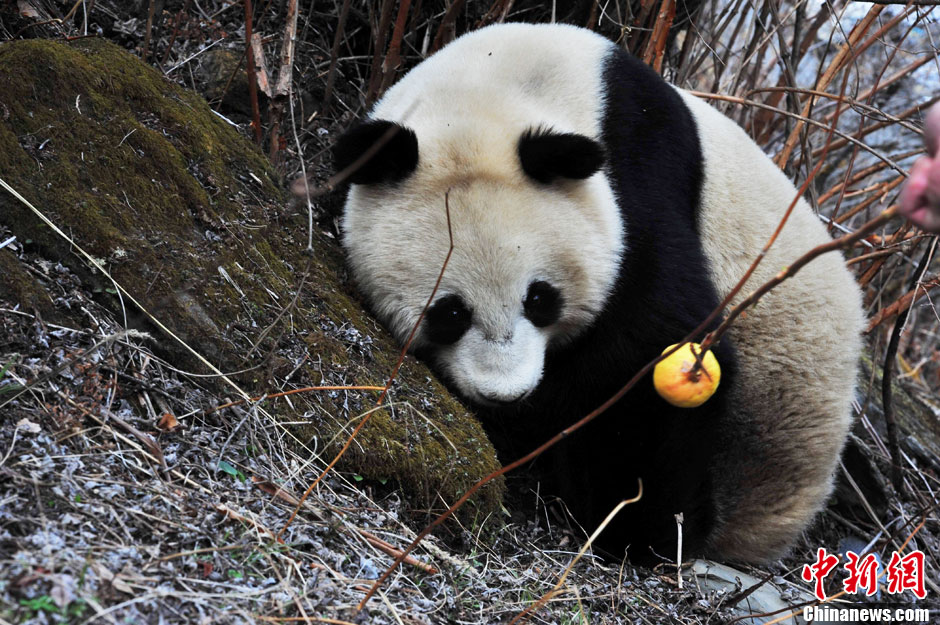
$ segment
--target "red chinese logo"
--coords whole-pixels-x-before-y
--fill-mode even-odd
[[[858,594],[860,586],[868,596],[874,595],[877,591],[878,585],[878,560],[874,553],[869,553],[863,558],[852,551],[846,551],[847,561],[843,567],[848,571],[848,576],[843,582],[844,590],[850,594]]]
[[[804,581],[815,581],[815,585],[814,594],[818,600],[823,601],[826,599],[823,583],[825,579],[832,571],[838,563],[838,557],[834,555],[828,554],[824,548],[817,549],[817,558],[815,563],[804,565],[802,572],[802,577]]]
[[[925,554],[918,550],[903,556],[894,551],[884,571],[887,594],[898,594],[909,589],[918,599],[924,599],[926,595],[924,574]],[[849,550],[846,554],[847,560],[843,566],[848,574],[842,584],[846,593],[856,594],[864,590],[867,596],[874,595],[878,591],[879,576],[879,560],[873,552],[863,557]],[[824,580],[838,565],[839,559],[836,555],[830,554],[823,548],[818,548],[815,562],[802,566],[802,580],[815,582],[814,595],[820,601],[826,601]]]
[[[902,557],[896,552],[894,552],[886,568],[887,592],[893,594],[901,593],[905,590],[911,590],[917,598],[924,599],[926,595],[924,581],[924,569],[925,557],[922,551],[916,550]]]

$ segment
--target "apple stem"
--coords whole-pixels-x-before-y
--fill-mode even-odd
[[[700,348],[698,352],[696,352],[694,344],[690,343],[690,349],[695,357],[695,362],[688,375],[688,380],[694,383],[697,382],[702,373],[707,377],[709,381],[713,380],[704,366],[703,359],[707,350]]]

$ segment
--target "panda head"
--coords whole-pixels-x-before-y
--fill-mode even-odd
[[[448,209],[454,244],[453,255],[412,345],[470,401],[489,406],[510,404],[529,395],[541,381],[546,351],[569,341],[589,326],[602,309],[618,273],[623,243],[623,223],[603,167],[604,153],[600,144],[585,136],[522,123],[511,129],[454,119],[431,130],[383,120],[369,120],[344,135],[333,149],[337,171],[350,170],[351,185],[342,220],[343,242],[355,279],[376,313],[402,342],[406,339],[434,289],[449,248]]]

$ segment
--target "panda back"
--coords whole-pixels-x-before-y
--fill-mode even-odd
[[[829,253],[807,264],[794,276],[767,294],[732,325],[729,332],[738,357],[738,376],[729,401],[733,451],[718,459],[724,473],[742,479],[718,481],[717,500],[738,502],[729,507],[724,530],[715,540],[715,549],[726,555],[754,561],[781,553],[831,492],[832,475],[851,422],[851,410],[862,343],[863,311],[860,291],[839,253]],[[701,142],[704,172],[698,220],[710,278],[722,299],[740,279],[769,239],[798,191],[784,174],[737,125],[703,101],[683,91],[682,96],[694,118]],[[831,240],[822,222],[801,197],[781,234],[734,303],[741,300],[809,250]]]

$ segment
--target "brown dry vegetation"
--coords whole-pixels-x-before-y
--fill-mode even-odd
[[[341,193],[315,194],[308,240],[308,204],[285,201],[285,183],[305,173],[313,189],[324,189],[331,174],[328,147],[400,74],[458,34],[498,20],[561,21],[586,25],[618,41],[678,85],[698,91],[739,122],[800,185],[836,236],[852,231],[894,203],[905,171],[922,150],[922,112],[940,96],[940,34],[931,0],[886,4],[735,0],[570,2],[419,0],[286,2],[4,0],[0,13],[0,176],[52,217],[70,243],[2,189],[0,212],[0,622],[113,622],[506,623],[553,589],[591,528],[573,528],[522,481],[511,489],[514,515],[503,515],[498,485],[437,537],[427,538],[359,613],[356,609],[369,587],[423,526],[489,469],[493,451],[478,431],[452,423],[465,412],[415,361],[407,360],[389,402],[351,443],[349,457],[314,490],[281,542],[274,540],[302,494],[373,404],[375,395],[357,391],[318,391],[212,410],[241,394],[266,395],[314,384],[382,386],[394,367],[397,349],[360,308],[343,275],[334,221]],[[819,545],[834,551],[850,535],[888,555],[916,531],[911,545],[926,552],[929,598],[886,597],[894,602],[939,609],[940,317],[933,303],[940,265],[934,254],[935,239],[895,219],[849,249],[850,264],[864,286],[871,325],[855,428],[833,502],[786,559],[750,573],[765,584],[746,599],[749,581],[724,591],[687,573],[679,590],[674,565],[651,571],[584,556],[531,621],[545,623],[723,623],[736,619],[735,603],[760,611],[759,597],[772,581],[791,605],[805,601],[799,571]],[[893,363],[893,437],[883,415],[883,363]],[[221,376],[159,330],[160,321],[229,375]],[[241,139],[194,95],[165,83],[162,76],[205,97],[214,109],[240,126]],[[246,74],[245,30],[256,33],[258,56]],[[151,71],[97,38],[106,38],[160,71]],[[93,268],[78,246],[107,267],[114,282]],[[131,292],[155,315],[150,321],[126,296]],[[285,33],[294,33],[292,54],[283,49]],[[258,134],[263,148],[244,148]]]

